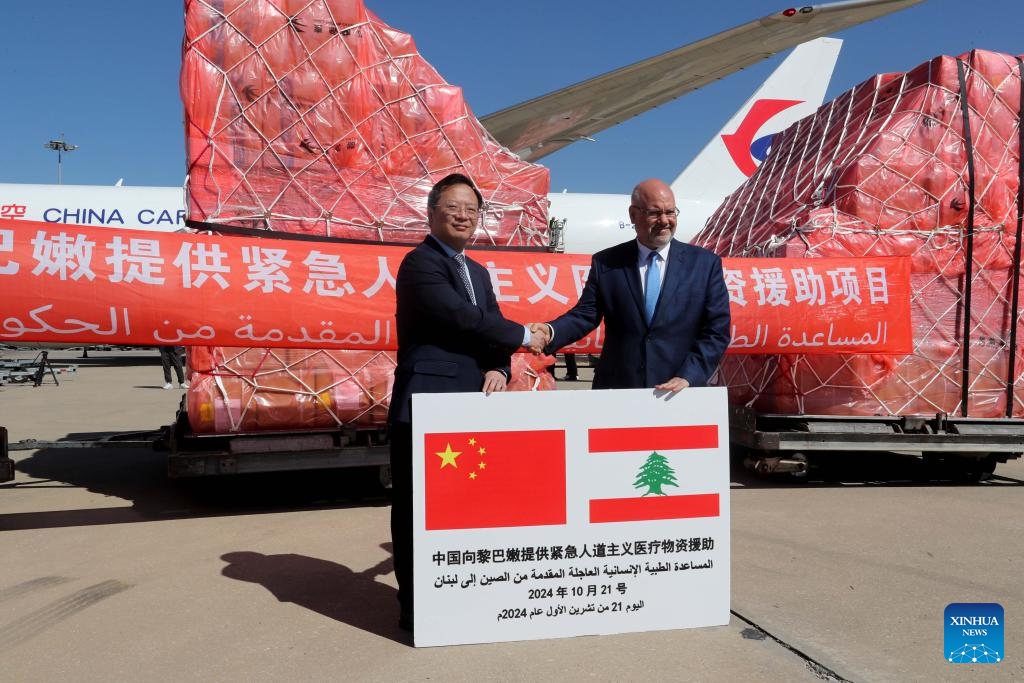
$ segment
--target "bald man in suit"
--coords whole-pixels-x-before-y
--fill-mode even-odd
[[[721,259],[710,251],[675,240],[678,211],[672,189],[662,181],[650,178],[637,185],[632,194],[629,214],[637,234],[636,239],[596,253],[582,295],[574,307],[551,323],[531,325],[531,329],[544,331],[549,343],[546,350],[550,353],[584,337],[605,322],[604,344],[592,385],[594,389],[649,388],[677,392],[689,386],[706,386],[718,365],[730,341],[729,297],[724,281]]]

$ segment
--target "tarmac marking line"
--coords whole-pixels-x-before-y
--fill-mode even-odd
[[[730,610],[731,614],[771,640],[804,660],[809,669],[817,676],[827,681],[834,681],[838,683],[853,683],[851,681],[805,653],[798,648],[782,640],[758,624],[743,616],[734,610]],[[752,640],[763,640],[744,633],[743,637]]]
[[[77,613],[107,598],[128,589],[130,585],[117,580],[109,580],[85,588],[35,611],[18,618],[5,627],[0,627],[0,651],[9,649],[33,637]]]

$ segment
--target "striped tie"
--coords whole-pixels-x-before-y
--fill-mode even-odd
[[[458,270],[460,277],[472,303],[476,305],[476,298],[470,278],[464,254],[458,253],[454,255],[454,257],[458,264]]]
[[[657,252],[653,251],[649,254],[647,261],[647,268],[645,282],[645,304],[646,320],[649,325],[652,320],[659,296],[661,285],[659,256]]]

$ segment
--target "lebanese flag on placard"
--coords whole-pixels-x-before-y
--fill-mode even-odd
[[[425,434],[425,530],[439,530],[554,525],[566,524],[566,454],[564,429],[537,431],[491,431]]]
[[[693,425],[689,426],[588,429],[588,449],[590,453],[624,453],[649,452],[649,456],[631,483],[640,495],[634,497],[589,499],[590,523],[622,522],[710,517],[720,516],[720,501],[718,493],[669,495],[660,490],[664,486],[678,486],[673,469],[661,452],[713,448],[718,448],[718,427],[714,425]]]

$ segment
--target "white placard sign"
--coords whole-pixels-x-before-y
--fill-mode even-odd
[[[692,387],[666,399],[650,390],[515,392],[496,394],[425,394],[413,396],[414,643],[418,646],[492,642],[722,625],[729,622],[730,570],[729,462],[726,389]]]

